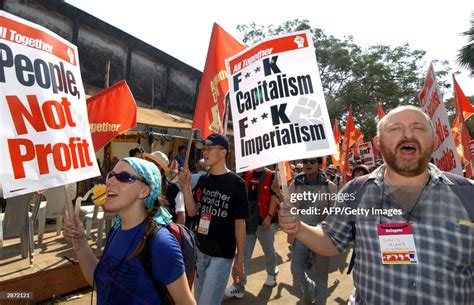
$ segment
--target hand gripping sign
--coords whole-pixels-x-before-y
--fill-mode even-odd
[[[246,49],[234,56],[226,60],[234,132],[236,160],[236,171],[240,172],[283,161],[330,155],[336,152],[336,148],[319,75],[312,38],[309,31],[293,33],[271,38]]]
[[[0,104],[0,179],[5,198],[85,179],[100,175],[91,141],[85,99],[76,47],[49,30],[0,10],[0,85],[2,102]]]

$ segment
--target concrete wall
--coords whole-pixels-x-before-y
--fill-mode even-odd
[[[201,76],[201,72],[152,46],[60,0],[0,0],[0,8],[17,16],[44,26],[77,45],[83,81],[87,95],[91,95],[105,87],[106,66],[110,60],[109,84],[113,84],[125,78],[139,106],[159,109],[167,112],[184,114],[187,118],[192,116]]]

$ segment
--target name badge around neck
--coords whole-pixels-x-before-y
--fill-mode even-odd
[[[384,264],[418,264],[418,259],[412,231],[411,224],[407,222],[408,223],[378,224],[377,227],[379,239],[382,262]]]

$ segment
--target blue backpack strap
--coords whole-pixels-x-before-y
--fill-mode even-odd
[[[355,193],[354,203],[354,207],[357,207],[361,199],[362,195],[365,191],[366,187],[366,183],[368,179],[369,175],[365,175],[363,176],[355,178],[357,179],[352,180],[350,185],[348,189],[347,188],[346,193]],[[350,274],[354,266],[355,262],[356,253],[355,251],[355,247],[354,247],[350,262],[348,268],[347,274]],[[352,231],[353,239],[355,239],[356,232],[355,221],[351,221],[350,223],[352,228]]]
[[[474,222],[474,202],[472,199],[474,187],[469,180],[465,178],[455,174],[448,172],[442,172],[453,184],[449,186],[457,196],[468,213],[471,222]]]

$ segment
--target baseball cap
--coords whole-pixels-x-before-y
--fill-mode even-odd
[[[148,153],[143,153],[143,158],[146,160],[154,162],[161,168],[164,170],[165,174],[169,171],[169,166],[168,168],[169,161],[168,157],[163,152],[159,151],[156,151],[150,154]]]
[[[214,146],[218,145],[223,146],[229,152],[230,146],[228,139],[224,136],[220,134],[215,133],[210,135],[202,142],[203,145]]]

